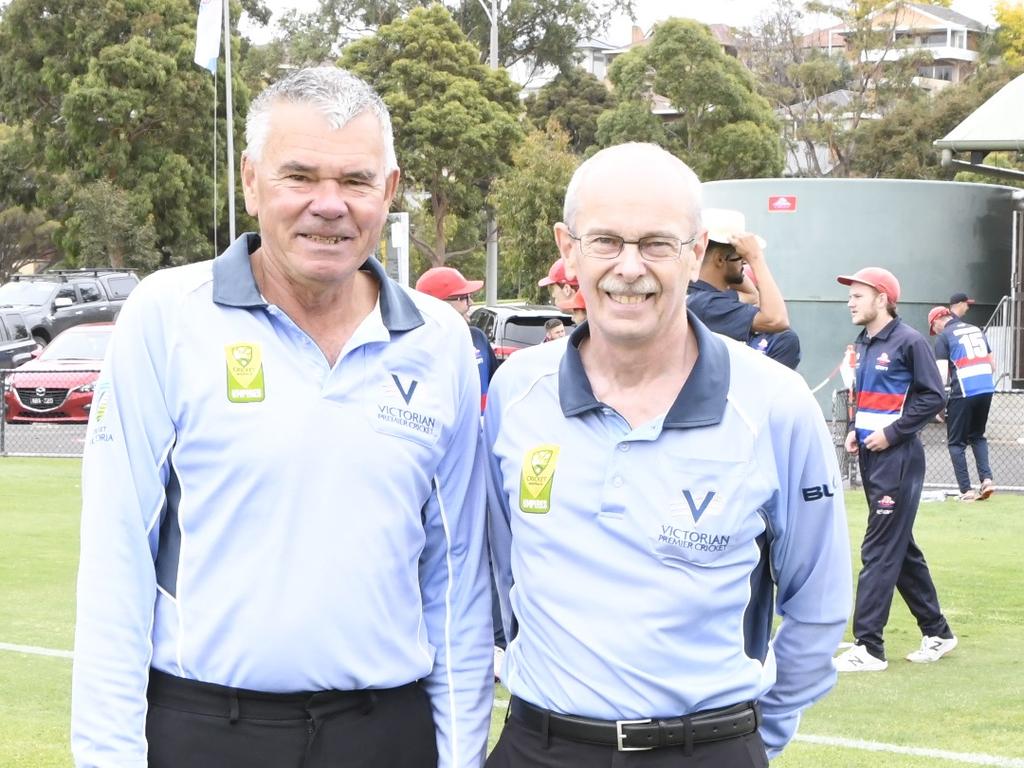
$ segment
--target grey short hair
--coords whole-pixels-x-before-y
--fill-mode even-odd
[[[337,67],[323,66],[300,69],[268,87],[251,103],[246,120],[245,136],[247,145],[245,155],[253,160],[260,160],[270,129],[270,118],[273,105],[280,101],[314,106],[323,114],[333,129],[340,129],[357,116],[369,110],[379,121],[384,149],[385,174],[398,168],[389,111],[383,101],[368,83],[346,70]]]
[[[575,218],[577,214],[579,191],[588,174],[597,163],[623,153],[632,153],[651,157],[663,163],[669,163],[677,168],[688,191],[688,214],[694,226],[699,230],[701,221],[702,193],[701,182],[693,170],[680,159],[657,144],[650,143],[628,142],[603,149],[591,156],[578,167],[571,178],[566,190],[563,211],[563,221],[571,230],[575,230]]]

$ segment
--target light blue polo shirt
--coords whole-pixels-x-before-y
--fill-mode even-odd
[[[484,465],[479,451],[479,376],[464,321],[443,302],[395,285],[371,257],[363,267],[380,283],[379,299],[331,367],[312,339],[278,308],[260,297],[248,257],[260,244],[257,235],[244,235],[216,260],[158,272],[143,281],[122,309],[96,391],[83,465],[82,543],[73,688],[72,742],[77,766],[146,766],[146,690],[149,667],[189,679],[269,692],[390,688],[423,679],[433,705],[441,766],[477,765],[484,755],[492,700],[492,633],[485,550]]]
[[[832,659],[849,615],[852,591],[850,553],[841,485],[834,448],[820,410],[801,376],[736,342],[712,333],[689,313],[701,354],[669,413],[633,428],[618,413],[595,399],[577,349],[590,330],[583,324],[565,344],[545,344],[517,353],[500,368],[492,381],[485,416],[485,442],[489,448],[490,536],[507,633],[518,630],[506,653],[503,679],[513,695],[559,713],[609,720],[672,717],[759,699],[765,715],[761,733],[773,757],[795,733],[800,711],[827,692],[836,682]],[[783,620],[772,638],[773,607]]]

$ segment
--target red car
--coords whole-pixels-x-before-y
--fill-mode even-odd
[[[5,417],[6,423],[52,422],[59,423],[84,423],[88,421],[94,387],[113,328],[113,323],[76,325],[61,333],[32,360],[11,371],[5,380],[4,391]]]

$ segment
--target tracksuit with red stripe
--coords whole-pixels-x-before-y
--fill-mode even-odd
[[[994,368],[990,346],[983,332],[977,327],[958,319],[949,321],[937,338],[935,346],[935,359],[949,361],[950,390],[946,416],[948,447],[960,492],[964,493],[972,489],[965,452],[966,446],[971,445],[980,481],[992,478],[985,432],[994,389]]]
[[[854,424],[859,446],[859,465],[868,505],[867,528],[861,549],[862,568],[858,580],[853,629],[856,640],[874,656],[885,659],[883,633],[895,589],[899,590],[925,636],[953,637],[940,608],[936,590],[923,554],[914,541],[912,531],[921,495],[925,469],[924,451],[917,433],[943,409],[945,393],[930,346],[923,336],[896,317],[871,338],[863,330],[856,342],[857,360],[855,373],[856,411]],[[883,451],[870,451],[862,444],[870,433],[882,429],[890,446]]]

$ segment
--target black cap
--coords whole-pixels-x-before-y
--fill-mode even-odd
[[[969,304],[975,304],[974,300],[969,298],[966,293],[959,292],[952,295],[949,300],[949,305],[958,304],[956,303],[966,302]]]

